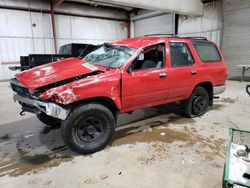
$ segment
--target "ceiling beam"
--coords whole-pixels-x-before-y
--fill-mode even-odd
[[[127,6],[137,8],[152,10],[160,11],[168,13],[176,13],[184,15],[202,16],[203,12],[203,5],[201,1],[202,0],[156,0],[152,1],[144,0],[93,0],[91,1],[99,3],[98,2],[114,4],[119,5]]]
[[[88,4],[95,6],[101,6],[114,8],[121,9],[128,11],[130,11],[134,8],[132,7],[127,6],[116,4],[112,4],[105,1],[106,2],[101,2],[97,0],[66,0],[63,2],[78,3],[86,4],[90,5]]]

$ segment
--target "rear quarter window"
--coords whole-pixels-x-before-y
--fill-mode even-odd
[[[209,42],[198,41],[194,41],[192,42],[201,60],[206,63],[215,62],[219,62],[221,61],[221,57],[219,52],[217,48],[213,43]]]

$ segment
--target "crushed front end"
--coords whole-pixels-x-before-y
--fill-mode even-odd
[[[28,112],[36,114],[43,113],[44,113],[49,116],[59,119],[64,120],[67,116],[69,112],[67,109],[57,104],[50,102],[45,101],[37,97],[27,88],[21,84],[18,80],[14,78],[15,79],[11,79],[10,84],[14,92],[13,97],[14,101],[18,101],[19,103],[22,107],[21,116],[24,112]]]

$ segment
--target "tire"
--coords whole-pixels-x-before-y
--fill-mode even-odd
[[[209,95],[206,89],[203,87],[198,86],[198,87],[195,88],[191,95],[183,104],[183,113],[185,117],[189,117],[189,118],[193,117],[197,117],[202,115],[206,113],[208,109],[210,101],[209,100]]]
[[[52,117],[47,115],[48,114],[42,113],[38,113],[40,114],[36,114],[37,118],[43,123],[49,127],[60,127],[61,125],[62,120],[55,118]]]
[[[249,96],[250,94],[250,86],[249,83],[246,87],[246,91],[248,94]]]
[[[66,119],[62,122],[62,126],[61,128],[62,132],[62,136],[65,143],[70,149],[78,153],[83,154],[90,154],[99,151],[103,149],[111,142],[113,135],[116,122],[114,116],[110,110],[104,106],[100,104],[96,103],[91,103],[87,104],[84,104],[73,109]]]

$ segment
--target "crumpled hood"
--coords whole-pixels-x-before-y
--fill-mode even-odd
[[[40,66],[21,72],[15,75],[18,81],[24,85],[26,87],[31,90],[33,90],[42,86],[43,86],[54,83],[71,78],[82,75],[92,73],[98,71],[100,67],[95,67],[97,66],[87,63],[85,63],[82,59],[74,58],[69,58],[67,59],[66,59],[54,62]]]

